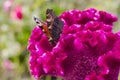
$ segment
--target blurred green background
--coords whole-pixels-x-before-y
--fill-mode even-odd
[[[95,8],[99,10],[104,10],[106,11],[115,14],[120,20],[120,0],[103,0],[105,1],[99,0],[0,0],[0,80],[36,80],[30,75],[29,70],[29,63],[28,65],[29,59],[29,53],[27,50],[28,39],[30,35],[31,31],[34,27],[36,25],[33,19],[34,16],[36,16],[44,20],[45,18],[45,12],[47,8],[53,9],[56,14],[59,15],[63,12],[67,10],[73,9],[77,9],[82,10],[89,8]],[[116,32],[116,31],[120,30],[120,23],[119,21],[115,23],[114,31]],[[46,80],[50,80],[48,76]]]

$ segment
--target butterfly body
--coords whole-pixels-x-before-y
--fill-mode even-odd
[[[35,17],[34,18],[34,19],[38,26],[39,26],[49,39],[51,39],[50,31],[49,30],[46,23],[42,21]]]
[[[42,30],[46,35],[51,43],[56,43],[57,42],[59,38],[61,33],[62,33],[63,26],[63,22],[60,18],[55,15],[51,9],[47,9],[46,12],[46,21],[42,21],[35,17],[34,19],[37,24]]]

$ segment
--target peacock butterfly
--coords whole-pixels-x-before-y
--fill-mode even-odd
[[[36,23],[42,30],[46,35],[51,43],[56,43],[57,42],[59,38],[61,33],[62,33],[63,28],[63,24],[64,25],[62,20],[60,18],[56,16],[52,9],[47,9],[46,12],[46,21],[43,21],[35,17],[34,18],[34,19]]]

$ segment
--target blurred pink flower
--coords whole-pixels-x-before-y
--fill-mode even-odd
[[[14,65],[10,60],[6,60],[2,62],[4,63],[2,65],[4,69],[8,71],[12,71],[14,69]]]
[[[62,33],[56,45],[57,46],[51,46],[46,36],[38,26],[34,28],[29,39],[29,42],[28,49],[30,52],[30,69],[32,76],[33,74],[35,78],[38,78],[43,75],[61,76],[65,80],[118,80],[118,76],[120,68],[120,32],[116,33],[113,33],[112,30],[113,26],[113,22],[117,21],[117,17],[111,14],[104,11],[97,11],[96,9],[90,8],[90,9],[82,11],[78,10],[73,10],[62,13],[60,17],[64,22],[64,28]]]
[[[23,17],[22,6],[20,5],[18,6],[17,6],[14,8],[12,14],[11,12],[11,16],[14,20],[15,19],[21,20]]]
[[[13,0],[5,0],[3,4],[3,9],[4,11],[9,12],[12,6],[13,2]]]

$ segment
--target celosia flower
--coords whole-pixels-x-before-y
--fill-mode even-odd
[[[60,76],[65,80],[118,80],[118,76],[120,68],[120,33],[113,33],[112,30],[113,26],[113,22],[117,21],[117,17],[111,14],[104,11],[98,11],[92,8],[90,8],[90,9],[82,11],[78,10],[73,10],[62,13],[60,17],[64,23],[64,28],[62,33],[58,41],[55,46],[51,46],[49,41],[45,34],[43,33],[39,27],[35,27],[31,34],[29,41],[28,49],[30,52],[30,69],[31,73],[35,78],[39,78],[41,75],[45,75]]]

